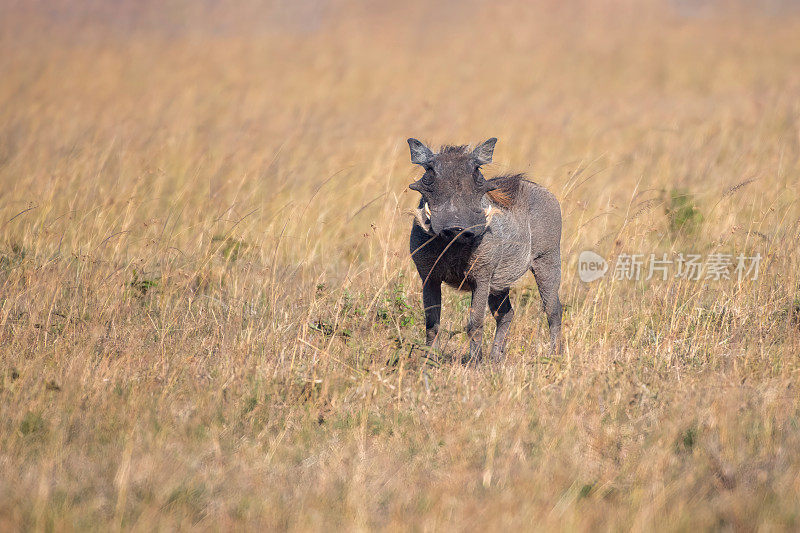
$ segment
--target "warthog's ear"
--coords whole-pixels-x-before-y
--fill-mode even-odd
[[[432,151],[420,141],[410,137],[407,141],[410,147],[411,159],[412,163],[424,166],[429,165],[433,157]]]
[[[483,165],[491,163],[494,149],[497,139],[493,137],[487,140],[475,148],[472,154],[478,165]]]

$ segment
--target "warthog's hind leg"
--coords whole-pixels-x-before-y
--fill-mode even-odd
[[[561,268],[560,253],[551,253],[542,256],[533,261],[531,268],[535,277],[543,305],[544,311],[547,317],[549,328],[551,348],[555,354],[561,354],[561,337],[562,307],[558,294],[560,286]]]

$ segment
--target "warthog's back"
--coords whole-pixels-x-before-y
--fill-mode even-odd
[[[562,224],[560,204],[554,195],[547,189],[533,182],[525,180],[520,182],[520,188],[516,203],[511,207],[511,211],[520,225],[528,224],[530,228],[531,248],[531,255],[533,259],[547,253],[560,250],[560,241]]]
[[[501,189],[499,195],[487,195],[484,201],[488,207],[491,203],[493,216],[483,240],[476,253],[494,256],[495,260],[486,265],[492,267],[491,285],[493,290],[506,288],[522,277],[536,259],[547,254],[559,255],[560,251],[561,215],[559,203],[553,194],[538,184],[519,178],[517,184],[511,186],[512,194],[507,194]]]

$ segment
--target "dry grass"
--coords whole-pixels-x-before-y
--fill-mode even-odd
[[[800,527],[800,250],[800,46],[800,18],[794,13],[644,4],[500,4],[475,1],[459,6],[334,4],[323,10],[243,4],[234,9],[187,4],[113,3],[122,15],[101,3],[7,4],[0,8],[0,479],[0,529],[406,529],[739,529]],[[562,200],[566,354],[551,359],[533,278],[525,278],[513,292],[517,310],[506,363],[500,366],[429,365],[414,345],[424,338],[418,282],[406,250],[415,175],[404,140],[410,135],[442,144],[501,138],[488,174],[522,169]],[[765,255],[757,282],[601,281],[586,285],[577,278],[577,254],[585,248],[612,259],[620,253],[729,252]],[[453,354],[463,348],[467,298],[447,292],[443,328],[454,333],[446,348]]]

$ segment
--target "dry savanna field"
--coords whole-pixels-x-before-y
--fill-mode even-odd
[[[0,530],[322,530],[326,529],[791,530],[800,527],[800,16],[794,3],[638,2],[368,2],[336,0],[275,3],[36,1],[4,0],[0,13]],[[477,143],[493,136],[500,138],[486,176],[520,170],[555,193],[563,208],[564,353],[553,357],[534,279],[528,274],[511,292],[516,311],[503,364],[461,365],[469,295],[445,289],[442,356],[434,361],[425,350],[420,281],[409,257],[408,234],[418,195],[406,187],[421,174],[408,158],[407,136],[433,145]],[[616,279],[614,266],[627,254],[761,255],[758,277]],[[578,255],[590,249],[608,260],[609,273],[590,284],[578,279]],[[495,327],[487,315],[486,345]]]

